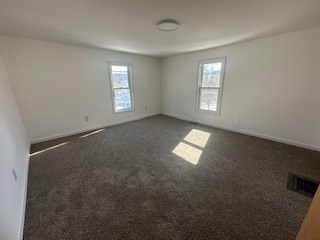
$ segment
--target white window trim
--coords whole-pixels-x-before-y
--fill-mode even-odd
[[[121,113],[133,111],[135,110],[134,97],[133,75],[132,65],[131,63],[117,62],[111,61],[106,62],[108,63],[109,80],[110,84],[111,98],[113,109],[113,113]],[[128,68],[128,74],[129,82],[128,82],[131,95],[131,108],[124,109],[118,110],[115,107],[115,97],[114,90],[117,89],[122,89],[120,88],[114,88],[113,84],[112,75],[112,67],[113,65],[120,66],[127,66]]]
[[[220,115],[223,89],[224,80],[225,72],[226,61],[226,57],[218,57],[220,58],[208,59],[204,60],[200,60],[198,63],[198,72],[197,89],[197,93],[196,110],[203,113],[207,113],[215,115]],[[215,89],[219,89],[218,94],[218,98],[217,107],[216,111],[215,111],[200,109],[200,91],[202,82],[203,66],[204,64],[211,63],[215,63],[217,62],[221,62],[222,64],[222,69],[220,77],[220,87]]]

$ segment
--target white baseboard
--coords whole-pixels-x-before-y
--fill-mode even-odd
[[[28,178],[29,166],[29,157],[27,157],[24,176],[23,182],[24,180],[24,184],[22,196],[21,203],[20,218],[18,232],[17,238],[18,240],[22,240],[23,238],[24,224],[25,218],[25,214],[27,195]]]
[[[271,136],[260,133],[250,131],[241,129],[238,129],[218,124],[214,124],[202,121],[196,121],[200,124],[212,127],[230,131],[242,134],[248,135],[265,139],[283,143],[307,149],[316,151],[320,151],[320,147],[312,145],[299,142],[292,140],[276,137]],[[161,114],[172,117],[182,120],[187,121],[195,121],[192,119],[184,116],[168,113],[161,113]]]
[[[185,117],[181,115],[179,115],[168,113],[160,113],[163,115],[179,119],[180,120],[182,120],[190,122],[190,121],[193,122],[193,119],[191,118]]]
[[[191,118],[180,115],[164,112],[159,112],[151,114],[132,118],[99,126],[78,130],[72,131],[65,133],[42,138],[30,141],[33,144],[51,140],[72,135],[95,130],[102,128],[109,127],[121,124],[135,121],[154,116],[161,114],[179,119],[181,120],[194,122],[195,121]],[[243,134],[252,136],[283,143],[312,150],[320,151],[320,147],[291,140],[277,137],[270,136],[265,134],[250,131],[242,129],[238,129],[218,124],[214,124],[206,122],[200,121],[198,123],[208,126],[226,130]]]
[[[50,136],[33,140],[31,140],[31,144],[33,144],[51,140],[77,134],[85,132],[92,131],[102,128],[109,127],[135,121],[150,117],[155,116],[160,114],[160,112],[156,112],[158,113],[154,113],[142,116],[135,117],[121,121],[119,121],[102,125],[100,126],[96,126],[88,128],[77,130],[71,131],[64,133]]]

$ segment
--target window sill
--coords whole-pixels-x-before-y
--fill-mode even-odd
[[[116,110],[113,111],[114,114],[118,114],[123,113],[132,112],[136,110],[133,108],[129,108],[131,109]]]
[[[197,112],[207,114],[209,115],[220,116],[220,111],[216,110],[218,111],[205,110],[199,109],[197,109]]]

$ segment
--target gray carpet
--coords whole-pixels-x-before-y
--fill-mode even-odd
[[[30,164],[24,239],[78,239],[202,239],[231,240],[242,239],[255,240],[274,239],[285,240],[294,239],[311,202],[311,198],[286,190],[287,173],[291,172],[317,179],[320,175],[320,153],[266,140],[186,122],[160,115],[139,121],[112,127],[80,139],[83,134],[32,146],[32,151],[36,152],[63,142],[69,143],[31,156]],[[177,145],[182,142],[203,151],[198,163],[194,165],[173,153]],[[211,134],[204,149],[184,139],[194,128]],[[183,154],[190,153],[184,148]]]

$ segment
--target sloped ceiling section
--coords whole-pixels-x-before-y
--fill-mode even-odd
[[[251,39],[318,26],[320,25],[320,0],[196,0],[89,0],[0,0],[0,34],[27,37],[92,47],[129,52],[160,57],[225,45]],[[162,32],[156,29],[155,21],[164,18],[175,18],[181,21],[181,26],[174,32]]]

